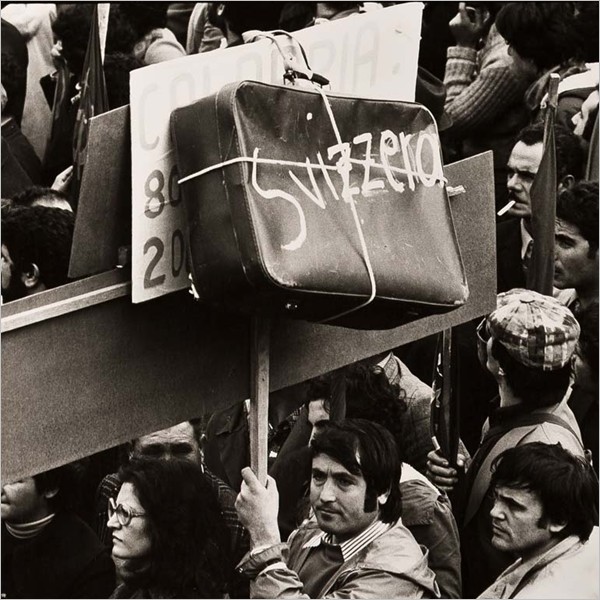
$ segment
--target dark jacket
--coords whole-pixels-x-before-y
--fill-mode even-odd
[[[58,513],[47,527],[38,536],[25,540],[15,539],[2,524],[2,596],[8,598],[107,598],[115,588],[115,578],[114,567],[110,554],[97,538],[91,528],[78,517],[69,513]]]
[[[500,293],[516,288],[525,288],[525,276],[522,263],[521,252],[522,243],[520,225],[520,219],[514,218],[498,224],[496,244],[497,248],[497,292]]]
[[[598,425],[599,417],[599,411],[598,390],[589,390],[575,384],[568,400],[568,404],[571,409],[580,428],[584,447],[591,452],[593,468],[598,476],[599,470],[599,429]]]
[[[20,128],[14,119],[11,119],[1,126],[2,138],[7,142],[11,152],[31,180],[36,185],[40,185],[42,181],[41,169],[41,163],[32,145],[22,132]]]

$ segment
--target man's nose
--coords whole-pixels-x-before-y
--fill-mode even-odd
[[[121,526],[120,522],[119,522],[115,511],[109,519],[108,519],[107,523],[107,527],[111,529],[119,529]]]
[[[509,176],[507,182],[507,188],[510,189],[517,189],[520,185],[520,181],[517,174],[512,174],[514,175]]]
[[[324,484],[321,489],[320,496],[320,500],[323,502],[331,502],[336,499],[335,488],[333,482],[328,479]]]
[[[495,502],[490,513],[490,514],[493,519],[500,520],[504,519],[504,513],[501,508],[501,507],[498,502]]]

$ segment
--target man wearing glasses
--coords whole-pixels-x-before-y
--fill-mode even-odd
[[[495,379],[499,390],[498,403],[484,426],[482,441],[467,470],[462,488],[464,503],[457,520],[463,522],[461,539],[464,591],[467,597],[477,597],[512,561],[512,557],[494,548],[491,543],[491,510],[494,503],[490,482],[492,461],[505,449],[530,442],[557,443],[577,456],[585,457],[579,429],[565,398],[569,386],[571,357],[579,337],[580,328],[572,313],[555,299],[525,289],[515,289],[498,295],[497,309],[481,322],[477,330],[480,360]],[[428,476],[441,490],[452,491],[458,482],[458,474],[438,452],[431,452],[428,457]],[[464,462],[460,456],[459,464]]]

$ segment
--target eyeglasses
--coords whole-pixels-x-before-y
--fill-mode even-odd
[[[488,331],[486,326],[487,322],[487,317],[484,317],[477,327],[476,330],[476,334],[479,341],[486,345],[489,340],[491,336]]]
[[[136,517],[140,517],[145,515],[145,512],[139,512],[132,509],[121,504],[116,505],[115,499],[111,497],[108,501],[108,515],[109,521],[116,514],[118,522],[123,526],[129,525],[132,519]]]

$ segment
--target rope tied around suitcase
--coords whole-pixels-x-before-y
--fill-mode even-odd
[[[316,153],[319,164],[312,164],[308,158],[303,162],[258,157],[258,148],[254,149],[252,157],[246,156],[231,159],[215,164],[179,179],[177,184],[181,184],[219,169],[239,163],[252,163],[252,181],[254,189],[263,197],[270,199],[281,197],[296,207],[300,220],[300,234],[291,242],[280,247],[286,250],[296,250],[301,247],[306,238],[306,218],[301,206],[295,197],[282,190],[262,190],[258,185],[256,174],[256,164],[302,167],[306,169],[313,185],[314,195],[307,189],[290,169],[289,174],[291,179],[318,205],[325,209],[325,203],[314,180],[313,167],[322,171],[325,180],[334,197],[339,198],[327,171],[332,169],[341,176],[343,184],[341,195],[343,200],[349,205],[358,235],[362,256],[367,272],[371,289],[368,299],[357,306],[322,320],[320,323],[328,323],[365,308],[375,300],[377,292],[375,276],[364,234],[353,196],[357,193],[357,189],[350,187],[350,173],[353,163],[365,164],[351,157],[351,144],[343,141],[329,99],[321,87],[317,85],[312,77],[303,77],[312,82],[314,90],[321,96],[334,133],[337,144],[328,148],[328,160],[338,153],[340,157],[335,165],[326,165],[323,161],[320,153]],[[393,188],[402,192],[405,184],[396,180],[393,176],[393,171],[409,177],[409,186],[414,189],[414,178],[418,178],[426,185],[430,186],[438,183],[443,186],[446,182],[445,176],[431,172],[426,181],[422,172],[414,171],[409,161],[407,168],[392,167],[386,158],[397,151],[398,140],[391,140],[392,132],[382,132],[382,144],[391,144],[394,152],[382,158],[382,165],[369,160],[369,168],[382,168]],[[263,34],[276,45],[283,57],[285,66],[289,63],[274,35]],[[419,159],[413,162],[422,171]],[[389,134],[385,139],[383,134]],[[407,149],[412,153],[412,147]]]
[[[368,274],[371,291],[368,299],[357,306],[322,320],[320,323],[327,323],[357,311],[371,304],[376,296],[377,288],[373,269],[363,230],[352,193],[350,193],[349,178],[349,173],[352,168],[349,152],[342,154],[336,165],[325,165],[321,159],[318,165],[312,165],[309,161],[301,162],[262,158],[258,158],[258,149],[255,149],[252,157],[238,157],[212,165],[178,180],[179,185],[208,173],[234,164],[245,163],[253,163],[252,173],[253,185],[261,195],[268,198],[268,193],[258,187],[256,176],[256,165],[260,163],[274,165],[287,166],[312,167],[333,170],[341,174],[344,183],[343,190],[341,194],[342,198],[350,207],[358,235],[363,259]],[[329,100],[321,88],[317,88],[317,92],[322,96],[335,136],[338,145],[341,149],[344,145]],[[306,231],[306,226],[304,214],[296,199],[289,194],[288,200],[298,208],[301,219],[301,231]],[[298,236],[293,242],[281,247],[288,250],[298,249],[304,241]],[[405,171],[402,169],[395,169],[399,171]]]

